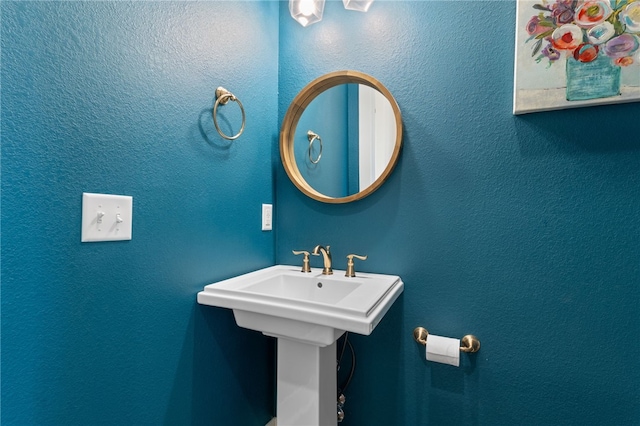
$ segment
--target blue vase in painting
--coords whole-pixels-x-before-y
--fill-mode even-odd
[[[570,55],[567,59],[566,68],[566,100],[573,101],[586,100],[604,98],[620,95],[620,79],[621,71],[620,66],[615,65],[610,58],[605,55],[598,55],[598,57],[590,62],[580,62]]]

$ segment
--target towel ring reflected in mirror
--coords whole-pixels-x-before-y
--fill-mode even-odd
[[[326,74],[312,81],[295,96],[284,117],[280,134],[280,154],[284,169],[292,182],[302,193],[318,201],[328,203],[346,203],[362,199],[374,192],[387,180],[397,163],[402,145],[402,129],[401,114],[396,101],[388,89],[374,77],[358,71],[346,70]],[[320,144],[320,155],[312,156],[313,145],[317,139]],[[319,133],[332,143],[322,152],[322,140]],[[322,154],[322,163],[318,163]],[[331,181],[331,188],[326,182]],[[307,131],[311,127],[314,131]]]
[[[310,161],[314,164],[318,164],[322,156],[323,146],[321,137],[310,129],[307,133],[307,137],[309,141],[308,156]],[[313,145],[315,140],[319,140],[319,151],[317,157],[313,160]]]

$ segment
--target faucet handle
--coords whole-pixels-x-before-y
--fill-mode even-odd
[[[346,273],[345,274],[346,277],[355,277],[355,271],[353,259],[354,257],[360,260],[365,260],[369,257],[367,255],[363,256],[354,254],[350,254],[346,256],[348,260]]]
[[[306,273],[310,273],[311,271],[309,260],[309,254],[311,254],[307,251],[300,251],[292,250],[293,254],[296,255],[303,255],[303,263],[301,272]]]

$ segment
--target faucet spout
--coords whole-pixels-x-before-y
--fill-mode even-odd
[[[330,250],[330,246],[326,246],[326,248],[320,245],[317,245],[312,252],[313,255],[323,255],[324,266],[322,274],[327,275],[332,275],[333,273],[332,266],[332,262]]]

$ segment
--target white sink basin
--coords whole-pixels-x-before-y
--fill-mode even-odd
[[[344,276],[344,271],[334,271],[334,275],[326,276],[321,274],[321,269],[312,269],[312,273],[301,273],[300,267],[277,265],[205,286],[198,294],[197,303],[233,309],[237,324],[242,327],[260,331],[269,336],[282,337],[320,346],[330,345],[346,331],[366,335],[370,334],[403,290],[403,283],[398,276],[364,273],[358,273],[356,277],[350,278]]]
[[[312,273],[301,273],[300,267],[277,265],[205,286],[197,297],[198,303],[232,309],[238,325],[277,338],[277,426],[319,426],[336,425],[336,394],[337,386],[336,363],[336,340],[346,331],[367,335],[371,333],[403,290],[403,283],[398,276],[362,273],[352,278],[344,277],[344,271],[334,271],[334,275],[324,276],[321,269],[312,269]]]

